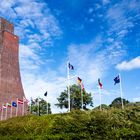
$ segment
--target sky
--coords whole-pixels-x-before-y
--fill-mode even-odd
[[[120,73],[121,77],[123,96],[126,99],[132,102],[140,101],[140,0],[63,0],[1,0],[0,5],[0,16],[5,18],[14,24],[15,30],[15,34],[19,36],[20,40],[19,45],[19,59],[22,82],[25,94],[28,99],[40,97],[51,103],[51,108],[53,113],[63,112],[54,105],[59,102],[57,100],[61,92],[65,90],[67,85],[67,60],[74,66],[74,70],[69,72],[71,77],[75,75],[79,76],[82,80],[86,91],[92,95],[94,106],[98,106],[100,103],[98,88],[98,77],[102,81],[103,87],[101,94],[102,103],[109,105],[115,98],[120,97],[120,89],[119,84],[114,85],[113,79]],[[71,79],[70,84],[76,84],[76,77]],[[48,93],[47,97],[43,97],[46,90]]]

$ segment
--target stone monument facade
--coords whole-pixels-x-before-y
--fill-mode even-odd
[[[19,48],[19,38],[14,33],[14,25],[5,19],[1,17],[0,18],[0,107],[5,104],[7,103],[11,103],[13,101],[17,102],[17,98],[19,99],[23,99],[24,95],[25,97],[23,89],[20,75],[19,62],[19,52],[18,54]]]

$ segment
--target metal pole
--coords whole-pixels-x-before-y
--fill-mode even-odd
[[[68,67],[69,63],[67,60],[67,82],[68,86],[67,84],[68,88],[68,112],[70,112],[70,87],[69,74],[69,65]]]
[[[48,113],[48,105],[47,98],[46,96],[46,100],[47,110],[47,115]]]
[[[81,107],[83,111],[83,97],[82,86],[82,82],[81,85]]]
[[[7,113],[8,109],[7,111],[8,107],[6,102],[6,109],[5,120],[7,119]]]
[[[32,114],[32,104],[33,100],[31,96],[30,101],[31,99],[30,104],[30,114]]]
[[[100,111],[101,109],[101,90],[99,86],[98,88],[100,96]]]
[[[11,103],[11,112],[10,116],[12,119],[12,100]]]
[[[38,116],[40,116],[40,109],[39,98],[38,99]]]
[[[18,99],[17,97],[17,102],[16,113],[16,118],[18,114]]]
[[[24,114],[24,98],[23,96],[23,101],[22,112],[22,117]]]
[[[120,87],[121,99],[122,109],[124,109],[123,99],[122,86],[121,79],[121,75],[119,73],[120,83]]]
[[[1,116],[1,120],[3,120],[3,103],[2,105],[2,111]]]

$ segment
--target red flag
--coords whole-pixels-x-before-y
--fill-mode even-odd
[[[23,104],[23,100],[19,99],[18,98],[18,103],[21,104]]]
[[[13,106],[9,103],[7,103],[6,106],[10,108]]]
[[[5,109],[7,108],[6,105],[3,105],[2,108]]]
[[[84,87],[83,83],[81,83],[81,87],[84,92]]]

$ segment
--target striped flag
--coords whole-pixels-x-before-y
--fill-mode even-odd
[[[80,84],[81,84],[82,80],[81,78],[77,77],[77,83]]]
[[[82,82],[82,79],[78,77],[77,78],[77,82],[81,87],[81,88],[84,92],[84,86]]]
[[[11,108],[13,106],[9,103],[7,103],[6,106]]]
[[[84,92],[84,87],[83,83],[81,83],[81,87]]]
[[[20,99],[16,100],[18,101],[18,104],[23,104],[23,100]]]
[[[6,105],[3,105],[2,108],[5,109],[7,108]]]

